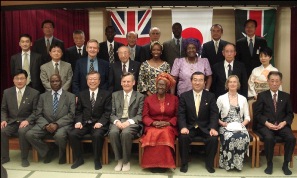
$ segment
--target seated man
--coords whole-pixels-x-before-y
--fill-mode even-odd
[[[292,131],[291,126],[293,119],[293,114],[292,107],[289,94],[286,93],[279,90],[279,88],[282,83],[282,73],[275,71],[270,71],[268,75],[268,84],[270,89],[266,91],[259,93],[256,101],[254,105],[254,113],[255,119],[256,129],[262,136],[264,140],[264,146],[265,154],[267,162],[267,167],[264,172],[267,174],[272,174],[273,170],[273,158],[275,142],[275,136],[280,136],[285,141],[284,156],[284,160],[283,164],[282,169],[285,175],[290,175],[293,173],[288,169],[288,164],[291,160],[294,149],[296,143],[296,139]]]
[[[28,86],[26,86],[28,74],[27,74],[26,70],[20,69],[15,71],[13,81],[15,86],[4,90],[1,107],[1,163],[3,164],[10,161],[9,154],[9,136],[16,135],[18,134],[19,138],[19,143],[21,152],[22,166],[27,167],[30,165],[27,159],[29,151],[30,145],[25,138],[25,134],[28,130],[32,128],[35,120],[35,113],[37,108],[37,104],[39,97],[39,92],[36,90]]]
[[[44,163],[48,163],[51,162],[53,155],[53,150],[50,146],[42,140],[47,136],[53,136],[54,139],[59,148],[59,164],[63,164],[66,163],[66,153],[67,135],[67,131],[70,127],[73,122],[75,111],[75,95],[62,89],[62,82],[61,78],[59,74],[53,74],[50,78],[50,83],[52,90],[41,94],[38,103],[36,117],[36,125],[30,130],[26,134],[26,138],[38,152],[43,158],[45,156]]]
[[[109,122],[111,111],[111,93],[103,89],[99,89],[100,81],[100,74],[96,71],[92,71],[88,73],[86,78],[89,89],[80,92],[78,96],[78,100],[77,104],[74,128],[68,131],[69,139],[70,144],[73,150],[73,153],[75,157],[75,161],[71,167],[73,169],[74,169],[85,163],[82,156],[81,140],[85,134],[91,134],[92,138],[93,151],[94,157],[95,170],[98,170],[102,168],[100,161],[100,154],[101,156],[104,141],[104,137],[108,130],[109,126]]]
[[[190,144],[195,136],[199,136],[203,137],[206,147],[206,161],[205,165],[208,172],[213,174],[215,171],[213,167],[214,163],[214,159],[217,151],[218,141],[218,131],[217,133],[218,125],[218,121],[219,115],[218,108],[216,104],[216,100],[214,94],[202,89],[205,88],[205,75],[200,72],[194,72],[191,77],[192,86],[193,90],[188,91],[182,94],[181,93],[178,114],[178,124],[180,131],[178,139],[180,148],[181,163],[182,163],[180,171],[186,173],[188,169],[189,149]]]
[[[144,95],[136,91],[133,91],[133,87],[135,83],[134,75],[129,72],[123,74],[121,81],[121,85],[123,89],[112,94],[112,111],[110,120],[112,125],[109,135],[110,140],[113,151],[115,155],[115,159],[118,163],[114,170],[117,171],[130,171],[130,160],[132,144],[132,140],[140,136],[139,132],[141,128],[139,124],[142,122],[142,114],[144,98]]]

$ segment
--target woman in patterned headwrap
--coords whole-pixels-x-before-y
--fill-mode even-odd
[[[141,165],[144,168],[151,168],[151,172],[165,172],[167,168],[175,168],[175,162],[174,153],[175,149],[174,145],[177,134],[177,121],[178,99],[177,97],[166,92],[175,86],[175,80],[170,74],[163,72],[158,75],[156,79],[156,94],[147,97],[144,102],[143,115],[144,130],[144,134],[141,140],[144,151],[142,160]]]

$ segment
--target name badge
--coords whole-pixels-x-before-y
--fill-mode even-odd
[[[259,54],[259,49],[257,49],[256,54]]]
[[[195,127],[196,130],[198,127],[199,127],[197,123],[194,127]]]

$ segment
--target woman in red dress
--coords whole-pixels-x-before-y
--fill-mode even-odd
[[[141,164],[142,168],[151,168],[151,172],[165,172],[167,168],[176,168],[175,164],[175,160],[174,153],[175,149],[174,145],[177,134],[177,121],[178,99],[177,97],[171,94],[167,93],[169,89],[175,86],[175,79],[169,74],[164,72],[159,74],[156,80],[156,85],[157,93],[147,97],[144,102],[143,115],[144,130],[144,134],[141,139],[142,147],[144,147],[144,151],[142,160]]]

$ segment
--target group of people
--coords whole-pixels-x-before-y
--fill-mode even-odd
[[[144,149],[143,158],[141,164],[142,168],[150,168],[152,172],[164,172],[168,168],[176,168],[175,157],[175,141],[178,137],[181,162],[180,172],[187,172],[188,168],[190,144],[197,136],[202,137],[205,144],[205,167],[210,174],[216,171],[213,167],[218,144],[218,137],[220,137],[220,151],[219,166],[227,170],[233,169],[242,170],[244,157],[248,150],[250,139],[246,127],[250,121],[248,100],[255,100],[254,118],[257,130],[264,138],[267,167],[264,172],[272,175],[273,167],[272,161],[275,135],[281,136],[286,143],[285,150],[285,158],[282,169],[285,175],[292,174],[288,167],[296,141],[291,129],[293,114],[289,95],[281,90],[282,74],[270,64],[272,52],[263,38],[255,36],[256,20],[248,19],[244,25],[247,36],[237,41],[236,45],[221,39],[223,27],[216,23],[210,28],[212,40],[204,44],[201,51],[201,42],[194,38],[183,39],[181,35],[182,27],[181,23],[174,23],[172,27],[174,38],[161,44],[159,40],[161,33],[160,29],[156,27],[151,28],[149,33],[151,42],[143,46],[136,45],[138,34],[132,31],[127,33],[127,45],[114,41],[115,30],[111,25],[105,28],[106,41],[100,43],[94,39],[90,39],[85,46],[84,32],[78,30],[74,31],[73,38],[76,45],[65,50],[63,42],[53,36],[54,23],[48,19],[43,22],[42,27],[45,36],[35,42],[31,51],[32,40],[29,34],[22,34],[19,42],[22,52],[11,57],[11,71],[15,86],[4,91],[1,108],[1,164],[9,162],[8,140],[10,136],[18,135],[20,143],[22,166],[29,167],[28,154],[31,144],[44,159],[44,163],[51,162],[54,149],[43,141],[44,137],[51,136],[59,148],[59,165],[66,162],[65,148],[68,140],[73,150],[74,162],[70,168],[75,169],[84,163],[81,141],[87,133],[91,135],[95,170],[103,168],[100,161],[105,136],[108,136],[117,162],[114,171],[129,171],[133,139],[139,138]]]

